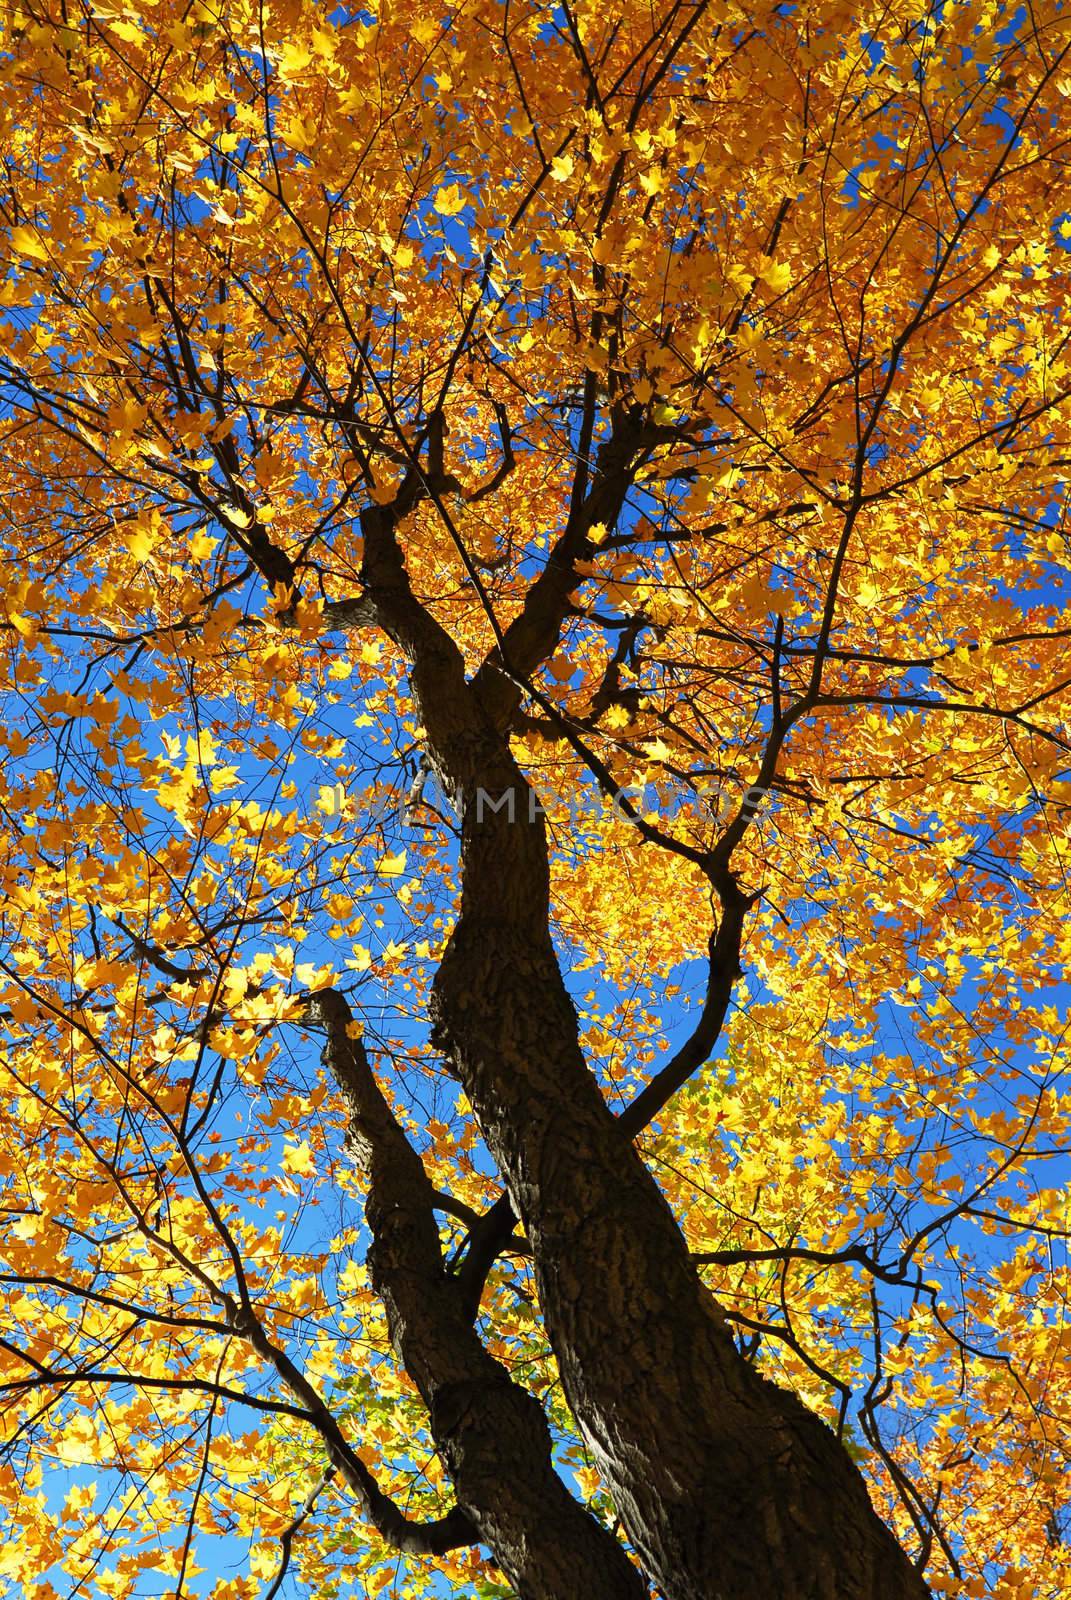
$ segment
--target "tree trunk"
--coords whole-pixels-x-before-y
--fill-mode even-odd
[[[702,1285],[669,1206],[627,1136],[609,1111],[579,1047],[576,1011],[565,987],[549,933],[549,855],[541,813],[484,695],[473,690],[455,644],[412,595],[394,532],[400,504],[364,513],[365,577],[380,622],[408,653],[433,763],[462,810],[461,910],[436,977],[433,1000],[437,1040],[463,1086],[533,1248],[542,1313],[571,1410],[608,1483],[627,1534],[666,1600],[925,1600],[928,1590],[892,1534],[873,1511],[863,1479],[833,1434],[792,1395],[777,1389],[741,1358],[716,1303]],[[554,1541],[554,1528],[533,1526],[531,1537]],[[491,1542],[507,1569],[513,1557]]]
[[[368,1255],[369,1276],[385,1307],[392,1341],[428,1410],[432,1436],[448,1472],[460,1508],[524,1600],[642,1600],[647,1589],[616,1538],[577,1502],[553,1467],[549,1429],[541,1405],[485,1348],[467,1313],[460,1282],[444,1272],[433,1208],[433,1193],[421,1161],[378,1088],[362,1043],[352,1035],[352,1015],[343,997],[331,989],[315,996],[309,1010],[327,1026],[328,1040],[322,1059],[346,1098],[350,1117],[347,1145],[366,1175],[366,1216],[372,1239]]]
[[[657,1185],[605,1106],[579,1049],[576,1019],[546,930],[532,929],[523,904],[546,894],[540,825],[486,814],[478,825],[474,799],[465,810],[465,902],[435,986],[440,1033],[500,1168],[533,1249],[542,1310],[571,1409],[610,1487],[627,1533],[667,1600],[920,1600],[928,1591],[894,1537],[873,1511],[862,1477],[832,1432],[795,1398],[764,1379],[739,1355],[724,1320],[691,1263],[683,1237]]]

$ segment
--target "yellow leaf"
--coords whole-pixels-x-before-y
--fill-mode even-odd
[[[35,231],[27,227],[20,226],[12,229],[11,240],[15,254],[20,254],[44,262],[48,260],[48,252]]]
[[[319,966],[306,962],[296,964],[294,971],[294,979],[304,990],[313,991],[333,987],[337,976],[331,965]]]
[[[387,854],[380,861],[377,869],[380,875],[391,877],[400,875],[405,869],[407,853],[404,849],[396,854]]]
[[[286,1144],[281,1164],[284,1171],[303,1176],[310,1176],[314,1174],[316,1169],[311,1148],[308,1141],[302,1141],[296,1145]]]
[[[217,547],[218,542],[203,530],[199,530],[192,538],[189,546],[191,558],[196,561],[206,560],[213,555]]]
[[[757,276],[773,293],[779,294],[784,292],[792,282],[792,269],[788,263],[775,261],[771,258],[763,257]]]
[[[450,217],[457,216],[469,202],[468,197],[458,184],[442,186],[437,192],[433,204],[436,211],[443,217]]]
[[[313,27],[312,39],[315,55],[322,61],[330,61],[334,59],[338,47],[335,33],[319,27]]]
[[[281,72],[284,76],[291,76],[301,72],[311,64],[314,58],[313,53],[307,46],[298,42],[293,42],[282,46],[277,56],[278,65]]]
[[[126,539],[126,548],[138,563],[145,562],[152,553],[155,546],[155,540],[153,530],[143,525],[136,525]]]
[[[331,817],[340,813],[344,802],[344,792],[341,784],[320,785],[316,804],[318,810],[326,816]]]

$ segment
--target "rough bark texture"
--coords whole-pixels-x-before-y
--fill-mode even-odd
[[[620,1516],[648,1571],[671,1600],[769,1600],[898,1600],[927,1593],[897,1542],[876,1516],[858,1472],[831,1432],[794,1397],[769,1384],[741,1359],[713,1300],[698,1280],[682,1236],[657,1186],[608,1112],[581,1058],[573,1011],[548,937],[524,937],[523,896],[541,896],[537,825],[476,822],[474,803],[466,814],[466,902],[435,986],[441,1035],[503,1173],[534,1253],[542,1307],[571,1409],[612,1487]]]
[[[373,1242],[368,1257],[371,1280],[386,1309],[393,1344],[428,1408],[432,1435],[446,1465],[460,1507],[497,1558],[522,1600],[642,1600],[646,1588],[616,1539],[577,1503],[553,1469],[549,1430],[539,1401],[511,1380],[504,1368],[487,1352],[466,1314],[460,1284],[445,1273],[433,1211],[433,1192],[421,1162],[379,1090],[360,1040],[352,1037],[350,1009],[341,995],[329,990],[315,997],[313,1008],[328,1029],[323,1060],[345,1095],[350,1115],[349,1144],[368,1181],[367,1219]]]
[[[620,1517],[650,1576],[668,1600],[920,1600],[929,1592],[895,1539],[873,1511],[863,1480],[833,1434],[796,1399],[763,1379],[740,1357],[716,1304],[701,1284],[668,1204],[598,1091],[579,1048],[576,1018],[549,935],[549,874],[546,835],[502,730],[502,693],[488,696],[467,683],[455,645],[410,592],[393,530],[399,509],[381,508],[365,516],[365,579],[380,623],[408,653],[433,760],[463,814],[461,912],[436,979],[434,1000],[438,1041],[467,1093],[532,1247],[543,1314],[571,1409],[614,1494]],[[527,1524],[527,1536],[472,1505],[504,1567],[515,1570],[517,1536],[556,1542],[554,1524]],[[477,798],[481,788],[495,800],[512,791],[514,805],[496,810]],[[420,1387],[419,1362],[403,1341],[399,1346]],[[444,1333],[442,1359],[449,1365],[457,1336]],[[574,1572],[571,1594],[581,1597],[590,1581]]]

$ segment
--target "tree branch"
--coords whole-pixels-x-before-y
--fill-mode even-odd
[[[307,1014],[327,1030],[322,1061],[343,1095],[349,1115],[347,1146],[367,1179],[366,1215],[373,1240],[367,1259],[372,1284],[385,1306],[392,1342],[428,1409],[432,1436],[453,1482],[465,1527],[494,1548],[496,1557],[519,1592],[546,1592],[531,1580],[547,1556],[532,1536],[535,1528],[555,1528],[586,1593],[596,1600],[639,1600],[644,1591],[619,1544],[570,1494],[553,1467],[549,1429],[540,1403],[510,1378],[505,1368],[489,1354],[473,1327],[461,1284],[445,1270],[433,1211],[444,1199],[432,1186],[420,1160],[379,1089],[349,1005],[342,994],[330,988],[310,996]],[[502,1472],[503,1450],[509,1450],[510,1471]]]
[[[741,975],[740,956],[745,916],[758,897],[741,891],[731,877],[720,889],[722,912],[717,929],[711,933],[708,946],[709,960],[708,983],[703,1008],[693,1033],[658,1073],[618,1116],[618,1124],[632,1139],[645,1128],[693,1073],[708,1060],[720,1034],[737,977]]]

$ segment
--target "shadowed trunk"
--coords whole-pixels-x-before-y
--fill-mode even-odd
[[[323,1061],[345,1096],[349,1113],[348,1146],[368,1181],[366,1215],[373,1241],[368,1256],[370,1278],[385,1307],[392,1341],[428,1409],[432,1435],[473,1533],[489,1547],[523,1600],[642,1600],[647,1588],[616,1539],[573,1498],[552,1465],[550,1432],[540,1402],[510,1378],[506,1369],[487,1351],[466,1314],[461,1284],[445,1272],[433,1210],[434,1195],[421,1161],[381,1094],[344,998],[330,989],[315,996],[309,1009],[328,1029]]]
[[[547,894],[542,829],[527,822],[526,800],[510,822],[466,806],[464,908],[435,984],[440,1036],[472,1102],[533,1249],[541,1304],[571,1409],[613,1491],[616,1506],[647,1571],[670,1600],[918,1600],[929,1592],[894,1538],[872,1509],[863,1480],[833,1433],[795,1398],[762,1378],[740,1356],[716,1304],[699,1280],[682,1235],[655,1182],[607,1110],[579,1052],[576,1018],[545,928],[529,913]]]
[[[464,1088],[532,1246],[543,1315],[572,1412],[613,1493],[618,1512],[650,1578],[669,1600],[919,1600],[929,1592],[891,1533],[873,1511],[863,1479],[831,1431],[792,1396],[765,1380],[739,1355],[717,1305],[701,1283],[671,1211],[626,1134],[608,1110],[579,1047],[576,1012],[565,988],[549,932],[549,868],[545,829],[488,698],[467,682],[455,644],[411,594],[394,532],[399,507],[366,513],[364,577],[380,623],[407,652],[434,765],[462,811],[461,910],[433,987],[437,1041]],[[516,1554],[506,1537],[492,1541],[498,1560],[515,1571]],[[555,1541],[556,1529],[532,1525],[530,1537]]]

